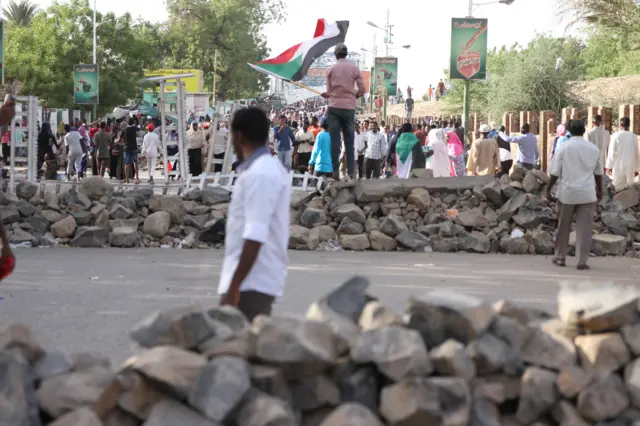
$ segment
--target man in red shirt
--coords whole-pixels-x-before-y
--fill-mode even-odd
[[[414,132],[414,134],[418,139],[421,146],[425,146],[426,142],[427,134],[428,133],[423,130],[423,125],[421,124],[417,124],[417,131]]]
[[[358,67],[347,60],[348,49],[343,43],[335,47],[335,55],[338,62],[326,72],[326,92],[321,95],[328,100],[329,107],[327,112],[329,131],[331,138],[331,155],[334,179],[339,179],[339,157],[342,145],[341,140],[341,133],[343,137],[347,160],[347,174],[353,180],[355,171],[354,145],[355,131],[355,116],[357,99],[365,94],[364,82]]]

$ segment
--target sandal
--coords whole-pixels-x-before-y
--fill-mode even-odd
[[[582,265],[577,265],[577,270],[590,270],[590,266],[589,266],[586,264]]]
[[[565,267],[566,265],[565,260],[557,259],[553,259],[552,262],[555,265],[561,267]]]

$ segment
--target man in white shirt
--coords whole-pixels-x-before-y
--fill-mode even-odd
[[[64,142],[67,152],[67,159],[68,163],[67,170],[67,174],[68,180],[74,173],[77,173],[77,178],[82,178],[82,169],[81,167],[83,155],[86,149],[78,131],[70,129],[72,128],[68,124],[64,126],[65,133]]]
[[[371,122],[371,130],[367,137],[367,147],[365,151],[365,173],[367,179],[376,178],[380,178],[382,160],[387,152],[387,140],[385,135],[379,132],[378,124],[375,122]]]
[[[235,150],[242,162],[238,167],[240,173],[235,185],[226,223],[225,254],[218,290],[222,304],[237,306],[251,322],[256,315],[270,315],[274,299],[283,295],[288,266],[289,212],[291,192],[291,182],[288,172],[278,160],[272,156],[268,144],[269,122],[264,112],[255,106],[235,112],[231,125],[232,140]]]
[[[367,139],[369,131],[369,122],[365,120],[362,130],[357,122],[356,124],[356,135],[357,133],[356,141],[357,157],[358,171],[358,175],[359,179],[363,179],[365,175],[364,170],[365,159],[364,155],[367,147]]]
[[[308,170],[308,165],[311,155],[315,138],[314,134],[309,130],[310,124],[308,121],[304,121],[301,129],[295,134],[296,152],[296,159],[297,169],[300,173],[304,173]]]
[[[553,263],[558,266],[565,266],[565,262],[574,214],[576,218],[576,255],[578,259],[577,270],[589,269],[587,263],[590,252],[592,240],[593,217],[596,209],[596,202],[602,198],[602,178],[603,172],[602,159],[599,149],[593,144],[584,139],[585,129],[584,122],[580,120],[574,120],[571,125],[570,132],[572,136],[554,155],[549,172],[550,176],[550,181],[548,185],[547,196],[550,200],[556,199],[558,208],[558,228]],[[551,193],[551,189],[558,180],[557,192],[555,198]]]
[[[156,166],[158,153],[159,137],[154,131],[154,125],[150,123],[147,127],[147,133],[143,139],[143,145],[142,150],[143,154],[147,159],[147,164],[149,172],[149,182],[153,184],[153,176]]]
[[[593,119],[593,127],[585,133],[585,139],[589,141],[595,145],[601,152],[602,160],[603,165],[606,164],[608,149],[610,144],[610,140],[611,136],[609,132],[602,127],[602,115],[595,115]]]
[[[607,174],[611,176],[615,190],[619,192],[634,184],[634,179],[640,171],[640,149],[637,136],[633,133],[629,131],[630,125],[630,120],[627,116],[620,119],[620,130],[612,135],[607,157],[606,166]]]

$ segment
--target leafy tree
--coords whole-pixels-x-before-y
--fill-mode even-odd
[[[93,12],[87,0],[72,0],[65,4],[55,3],[44,12],[34,16],[29,26],[9,26],[7,30],[6,53],[6,76],[8,81],[18,78],[23,84],[22,93],[34,94],[53,107],[73,108],[73,66],[77,64],[93,62]],[[133,21],[129,14],[117,17],[112,12],[105,15],[97,13],[97,54],[100,77],[99,81],[100,101],[99,109],[103,112],[109,111],[115,106],[126,104],[130,99],[139,97],[138,83],[143,76],[143,69],[157,66],[158,59],[145,31],[147,24]]]
[[[171,47],[170,64],[179,67],[191,67],[204,70],[206,86],[212,87],[213,73],[216,68],[217,80],[216,90],[218,99],[255,97],[266,88],[268,78],[248,67],[247,63],[257,62],[268,56],[269,52],[262,30],[266,24],[281,21],[284,9],[281,0],[168,0],[169,15],[168,37]],[[218,51],[217,67],[214,66],[214,54]]]
[[[584,22],[600,25],[611,29],[627,31],[637,31],[638,26],[640,26],[640,9],[636,0],[567,0],[559,2],[561,12],[573,15],[573,23]]]
[[[35,16],[38,11],[38,6],[34,4],[29,0],[12,0],[3,12],[8,22],[18,25],[26,26],[30,24],[31,19]]]
[[[581,59],[585,65],[587,78],[613,77],[636,74],[640,74],[640,33],[634,32],[612,31],[611,29],[599,25],[590,27],[588,33],[587,46],[581,54]]]

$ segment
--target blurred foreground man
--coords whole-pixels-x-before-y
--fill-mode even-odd
[[[256,107],[239,110],[234,116],[231,125],[232,140],[237,154],[242,162],[238,167],[239,176],[236,182],[228,212],[225,241],[225,256],[218,291],[221,296],[221,304],[237,306],[251,322],[258,314],[270,315],[275,298],[283,294],[288,265],[289,211],[291,192],[291,181],[288,173],[278,159],[272,156],[267,143],[269,135],[269,121],[264,112]]]
[[[558,266],[564,267],[574,215],[576,222],[576,255],[578,259],[577,270],[589,269],[587,262],[589,257],[592,241],[593,220],[596,209],[596,202],[602,198],[602,180],[603,170],[602,159],[600,151],[595,145],[584,138],[585,130],[584,122],[580,120],[573,120],[569,130],[572,136],[554,155],[549,172],[550,176],[547,192],[547,197],[551,200],[557,200],[558,216],[558,229],[555,246],[555,255],[552,262]],[[557,181],[558,188],[555,198],[551,192],[552,188]]]

